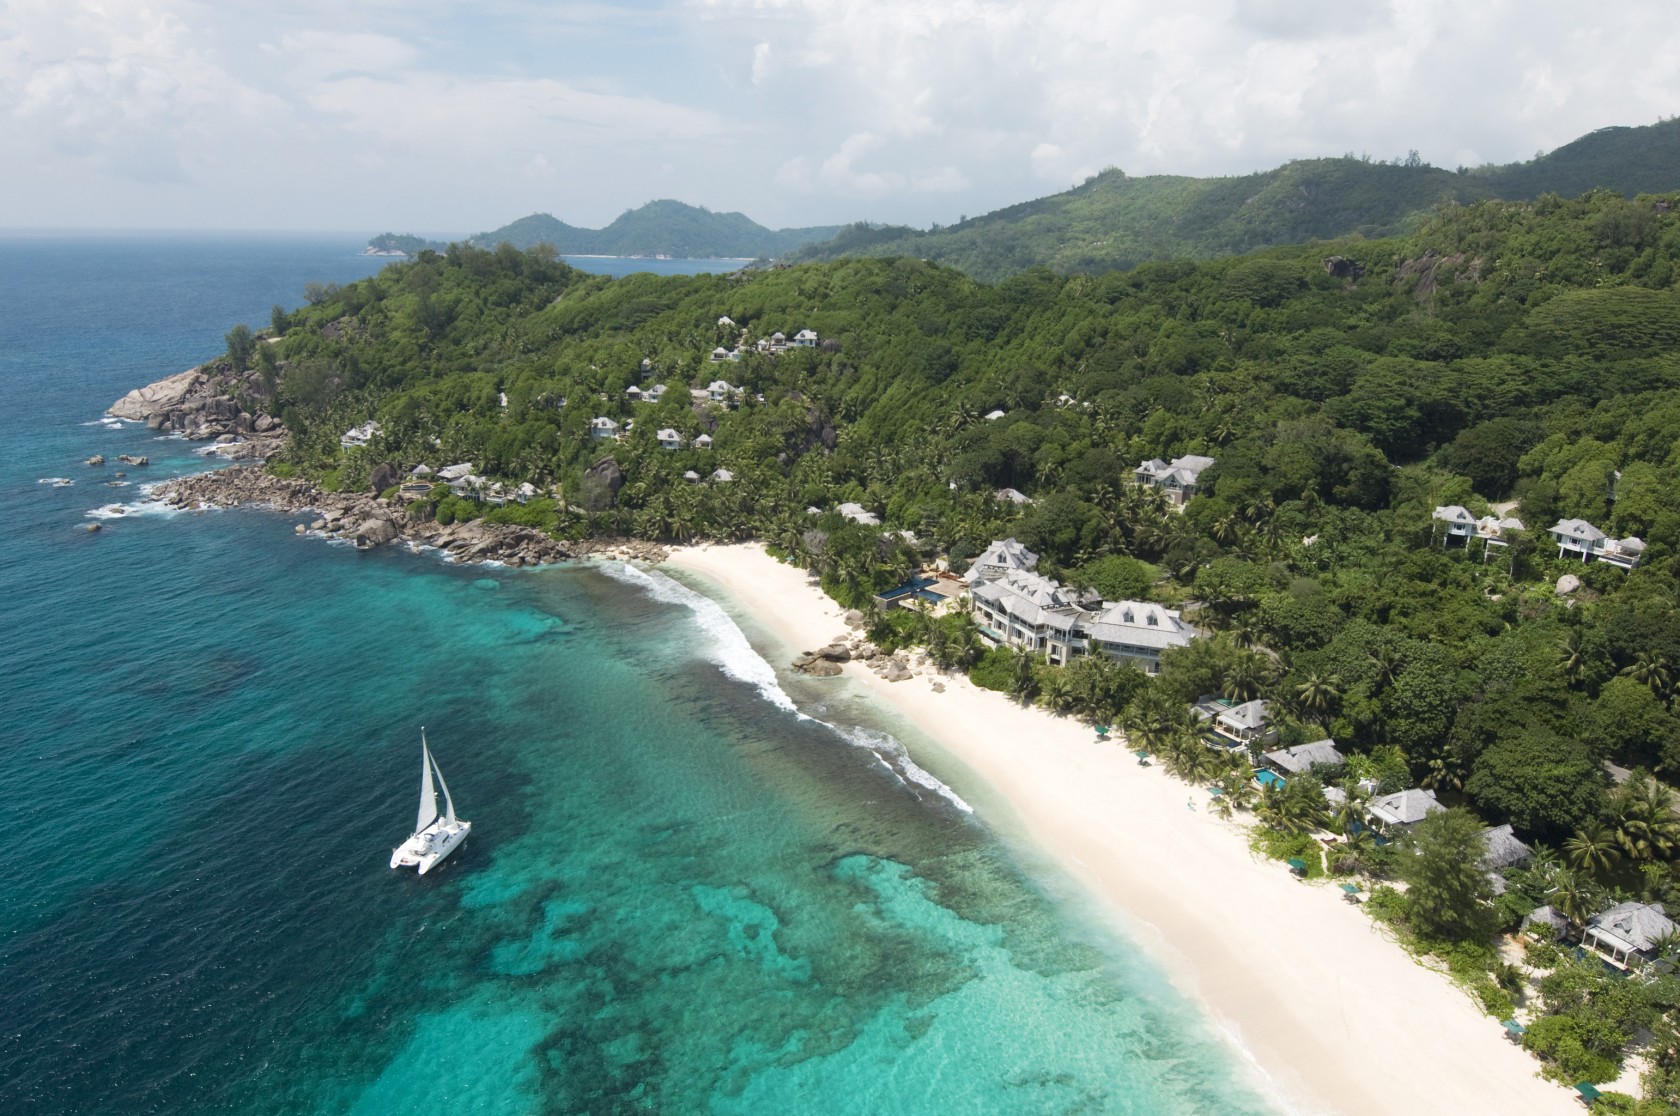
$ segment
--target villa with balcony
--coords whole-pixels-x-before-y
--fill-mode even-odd
[[[1151,674],[1160,670],[1160,657],[1165,648],[1185,645],[1198,634],[1177,612],[1152,603],[1132,601],[1109,602],[1081,599],[1074,591],[1030,570],[1038,556],[1012,538],[995,542],[971,565],[967,575],[971,613],[983,636],[991,642],[1044,654],[1051,664],[1063,665],[1079,654],[1103,654],[1117,661],[1133,663]]]
[[[1143,462],[1134,472],[1134,480],[1137,484],[1157,488],[1164,493],[1175,508],[1181,508],[1197,493],[1200,474],[1216,463],[1214,458],[1197,455],[1186,455],[1169,462],[1153,459]]]
[[[1613,539],[1587,521],[1579,519],[1563,519],[1548,530],[1559,547],[1559,557],[1579,557],[1582,562],[1602,561],[1628,571],[1637,565],[1646,548],[1645,541],[1636,537]]]

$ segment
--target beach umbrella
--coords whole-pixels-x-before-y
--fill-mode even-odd
[[[1150,758],[1150,754],[1148,750],[1140,749],[1134,752],[1135,756],[1140,759],[1146,759]]]
[[[1211,786],[1207,789],[1211,796],[1216,797],[1221,796],[1223,792],[1221,788],[1217,786]]]
[[[1094,725],[1095,730],[1098,735],[1108,735],[1111,726],[1106,725]]]
[[[1344,893],[1351,897],[1357,895],[1360,889],[1357,885],[1343,882],[1340,886]]]
[[[1307,862],[1300,858],[1289,858],[1287,863],[1291,870],[1300,875],[1304,876],[1308,868]]]
[[[1589,1104],[1599,1099],[1601,1095],[1600,1091],[1592,1084],[1588,1082],[1581,1082],[1574,1086],[1575,1090],[1580,1094],[1581,1098],[1589,1103]]]
[[[1502,1021],[1502,1025],[1509,1034],[1513,1037],[1519,1037],[1526,1033],[1526,1028],[1520,1023],[1513,1018]]]

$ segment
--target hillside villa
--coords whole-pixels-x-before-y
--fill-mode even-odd
[[[1583,563],[1595,560],[1606,562],[1629,571],[1638,563],[1646,548],[1644,540],[1632,536],[1619,540],[1611,538],[1590,523],[1580,519],[1563,519],[1548,530],[1559,547],[1559,557],[1578,556]]]
[[[1134,472],[1134,480],[1136,484],[1155,488],[1164,492],[1174,507],[1181,509],[1196,493],[1200,475],[1215,463],[1215,459],[1198,455],[1186,455],[1169,462],[1153,459],[1143,462]]]

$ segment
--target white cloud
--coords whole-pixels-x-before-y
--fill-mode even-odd
[[[660,0],[629,6],[589,0],[368,0],[356,5],[310,0],[0,0],[0,164],[7,166],[11,221],[40,224],[400,225],[470,231],[540,208],[591,224],[651,197],[671,196],[788,225],[858,219],[946,221],[1063,188],[1110,164],[1132,173],[1241,174],[1297,157],[1362,152],[1389,159],[1414,148],[1440,165],[1522,159],[1610,123],[1644,123],[1680,110],[1680,28],[1657,0],[1628,0],[1610,17],[1557,0],[1486,0],[1470,7],[1441,0],[1044,0]]]

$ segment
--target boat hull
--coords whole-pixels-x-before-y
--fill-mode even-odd
[[[440,818],[424,829],[413,834],[400,846],[393,851],[390,868],[416,867],[419,875],[424,875],[449,855],[466,837],[471,829],[471,822],[459,818],[453,822]]]

